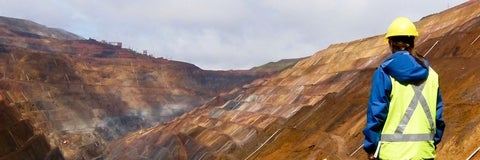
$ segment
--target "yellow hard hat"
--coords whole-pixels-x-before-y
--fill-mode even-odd
[[[413,36],[417,37],[418,35],[418,33],[415,26],[408,18],[404,17],[398,17],[391,23],[385,36],[385,39],[388,39],[389,37],[396,36]]]

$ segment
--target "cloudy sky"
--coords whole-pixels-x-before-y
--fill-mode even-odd
[[[4,16],[31,20],[49,27],[61,28],[86,38],[110,41],[122,41],[124,46],[140,52],[147,50],[149,54],[159,57],[191,63],[196,65],[203,69],[217,70],[240,69],[246,69],[280,59],[305,57],[325,48],[334,43],[346,42],[379,34],[383,34],[391,21],[398,16],[405,16],[414,21],[418,21],[422,17],[439,12],[467,1],[465,0],[405,0],[401,1],[381,0],[134,0],[0,0],[0,15]]]

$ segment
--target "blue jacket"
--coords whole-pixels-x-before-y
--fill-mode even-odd
[[[364,150],[368,153],[374,153],[381,136],[381,133],[387,116],[390,99],[389,98],[392,88],[392,83],[389,75],[401,83],[411,83],[421,81],[427,78],[428,74],[428,67],[425,68],[415,61],[415,59],[406,51],[398,51],[387,58],[375,71],[373,77],[367,112],[367,122],[366,127],[363,131],[365,136],[364,143]],[[443,102],[441,97],[440,90],[438,90],[436,121],[436,133],[434,140],[435,145],[440,142],[445,126],[442,116],[443,108]],[[428,61],[424,59],[425,64],[429,66]]]

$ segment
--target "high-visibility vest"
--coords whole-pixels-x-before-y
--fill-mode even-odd
[[[386,120],[381,135],[379,147],[379,159],[423,159],[434,158],[435,154],[434,137],[436,129],[435,121],[437,97],[439,84],[438,83],[438,75],[433,69],[429,68],[429,74],[426,80],[420,84],[415,85],[411,84],[402,84],[391,77],[392,87],[390,98],[390,103]]]

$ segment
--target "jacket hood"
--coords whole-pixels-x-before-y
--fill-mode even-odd
[[[429,62],[423,59],[427,67],[425,68],[416,61],[415,61],[414,57],[410,55],[409,51],[398,51],[390,56],[383,62],[381,66],[387,74],[391,76],[401,83],[412,83],[421,81],[425,80],[428,76],[428,70]]]

